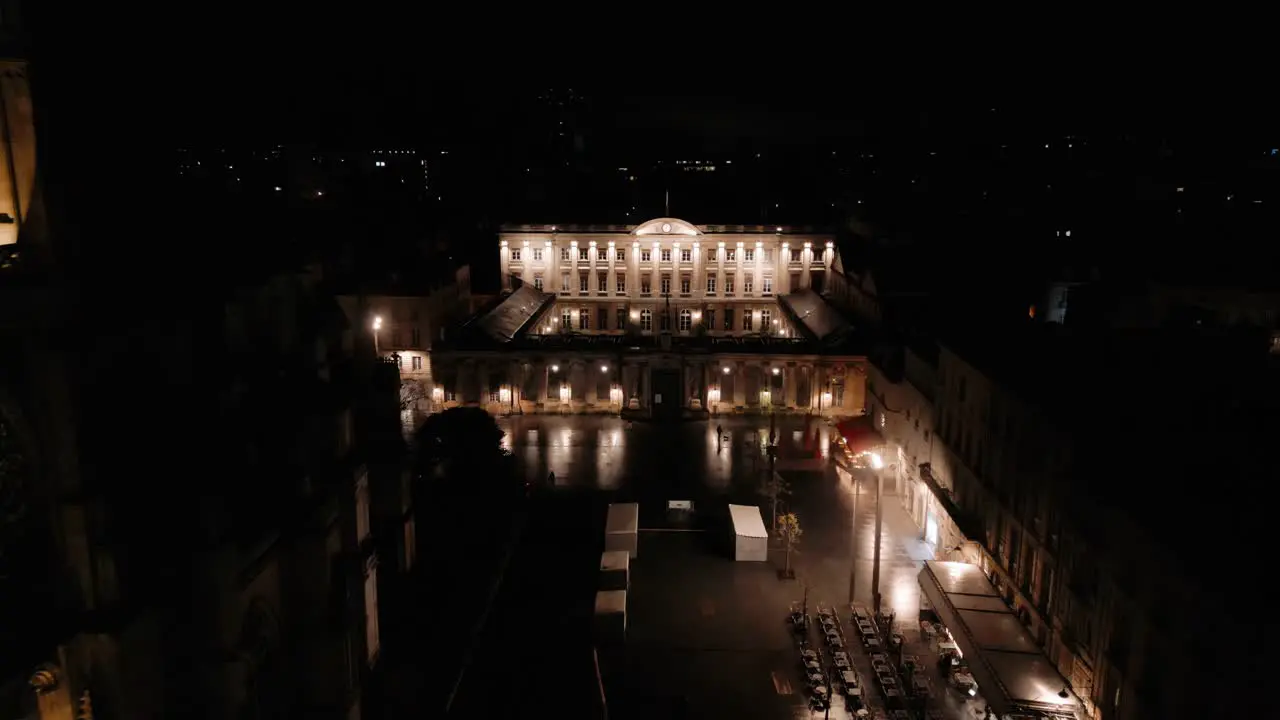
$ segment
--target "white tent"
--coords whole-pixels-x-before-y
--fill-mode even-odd
[[[638,503],[618,503],[609,505],[606,526],[605,551],[625,551],[632,557],[636,557],[638,553]]]
[[[734,560],[741,561],[762,562],[767,561],[768,545],[768,535],[759,508],[755,506],[737,505],[730,504],[729,509],[735,536],[734,543]]]

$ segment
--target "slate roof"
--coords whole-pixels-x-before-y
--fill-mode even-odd
[[[817,341],[838,340],[841,336],[851,330],[851,326],[844,319],[841,314],[825,301],[822,297],[810,290],[803,290],[779,297],[786,304],[794,316],[802,325],[807,334]]]
[[[477,327],[494,340],[503,343],[513,341],[544,307],[552,296],[541,292],[531,285],[523,285],[504,299],[494,308],[477,321]]]

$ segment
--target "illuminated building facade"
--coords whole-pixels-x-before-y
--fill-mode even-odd
[[[480,405],[498,413],[630,412],[667,417],[693,413],[798,411],[836,416],[862,413],[866,358],[851,327],[820,295],[828,274],[840,268],[833,237],[781,227],[696,225],[674,218],[660,218],[634,226],[517,226],[504,229],[498,240],[505,298],[433,351],[433,400],[442,405]]]

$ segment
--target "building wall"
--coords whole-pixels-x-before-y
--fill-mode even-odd
[[[668,293],[678,322],[679,310],[687,309],[696,314],[715,308],[721,333],[725,308],[735,308],[735,333],[760,332],[759,324],[743,329],[741,319],[743,306],[758,311],[775,305],[768,299],[797,290],[824,286],[835,256],[833,236],[791,233],[787,228],[759,229],[755,232],[708,232],[708,226],[694,226],[673,218],[663,218],[632,227],[613,226],[569,232],[554,226],[530,226],[500,234],[500,259],[504,290],[510,290],[514,280],[557,294],[576,321],[581,307],[593,308],[591,331],[598,331],[594,308],[601,305],[608,308],[609,331],[617,332],[616,308],[625,308],[627,321],[639,326],[644,309],[653,312],[655,330]],[[557,332],[562,324],[559,306],[538,332]],[[790,333],[780,312],[776,333]]]
[[[433,402],[440,407],[479,406],[494,414],[619,412],[623,409],[650,410],[668,383],[675,382],[679,398],[662,400],[687,409],[726,413],[746,413],[785,410],[836,415],[860,415],[865,405],[865,358],[768,355],[701,355],[693,357],[661,353],[620,356],[601,352],[570,351],[554,354],[532,351],[450,351],[433,356],[436,371]]]

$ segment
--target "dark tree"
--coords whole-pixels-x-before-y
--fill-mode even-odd
[[[490,413],[478,408],[455,408],[429,416],[416,433],[416,472],[434,491],[448,494],[486,496],[494,500],[522,491],[509,454],[502,445],[503,433]]]

